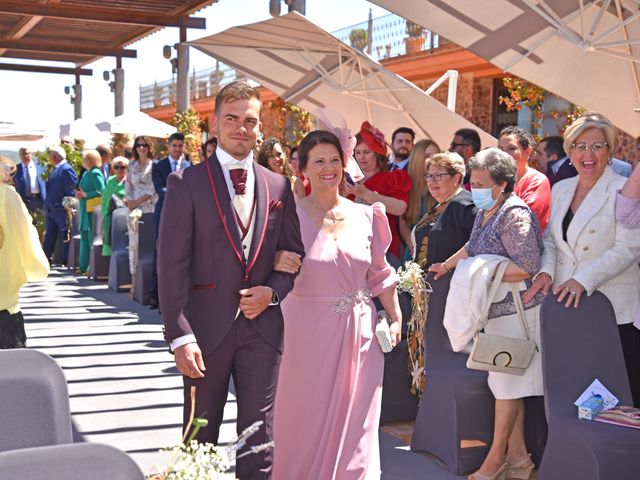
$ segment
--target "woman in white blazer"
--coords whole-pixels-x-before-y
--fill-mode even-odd
[[[566,307],[578,307],[582,294],[590,295],[597,290],[607,296],[614,308],[635,406],[640,406],[640,332],[632,326],[640,303],[640,271],[637,261],[640,251],[640,235],[632,230],[622,227],[616,222],[615,211],[616,194],[624,185],[627,179],[613,172],[610,166],[612,155],[618,144],[616,130],[607,118],[595,113],[587,113],[568,126],[564,136],[564,148],[569,154],[571,162],[578,172],[578,176],[558,182],[552,189],[550,222],[544,236],[544,250],[541,269],[524,299],[526,301],[541,290],[546,294],[550,289]]]

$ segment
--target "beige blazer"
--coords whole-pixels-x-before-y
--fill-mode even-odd
[[[627,179],[613,172],[611,167],[606,167],[605,171],[583,201],[569,226],[567,233],[567,242],[563,240],[562,223],[574,196],[577,186],[579,177],[575,177],[558,182],[552,189],[550,220],[543,239],[544,247],[541,272],[545,272],[552,276],[554,287],[572,278],[584,286],[589,296],[597,289],[606,295],[613,305],[618,324],[625,324],[633,322],[640,305],[640,270],[636,261],[640,255],[640,235],[637,230],[623,228],[617,224],[615,216],[615,202],[616,194],[623,186]]]

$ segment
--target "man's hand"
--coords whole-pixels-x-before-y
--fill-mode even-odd
[[[241,296],[239,307],[242,312],[247,319],[254,319],[264,311],[268,307],[271,302],[273,291],[268,287],[260,286],[250,288],[241,290],[239,292]]]
[[[196,379],[204,377],[205,367],[201,351],[197,343],[188,343],[177,348],[174,352],[175,360],[178,371],[189,378]]]
[[[274,264],[274,270],[286,273],[290,273],[292,274],[297,273],[301,265],[301,257],[298,253],[291,252],[284,250],[276,252]]]

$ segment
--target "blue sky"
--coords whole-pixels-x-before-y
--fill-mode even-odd
[[[73,76],[0,71],[0,103],[3,107],[0,113],[0,121],[11,121],[25,123],[34,128],[42,128],[56,133],[59,125],[73,120],[73,107],[70,103],[69,96],[64,94],[64,87],[74,83]],[[171,78],[171,67],[169,62],[162,57],[162,46],[175,44],[178,40],[178,29],[167,28],[132,45],[138,52],[137,59],[122,59],[125,72],[125,112],[139,109],[139,86]],[[219,0],[219,2],[194,15],[207,18],[207,30],[189,30],[189,40],[213,34],[234,26],[269,19],[269,0]],[[307,0],[306,17],[326,30],[333,31],[366,20],[371,7],[374,17],[385,15],[387,11],[364,0]],[[115,68],[115,58],[105,58],[87,66],[94,70],[93,77],[82,77],[83,93],[83,118],[96,123],[114,116],[113,96],[102,76],[103,71]],[[200,70],[215,66],[215,60],[191,48],[190,53],[191,69]],[[282,3],[282,13],[288,8]],[[70,65],[57,63],[61,66]]]

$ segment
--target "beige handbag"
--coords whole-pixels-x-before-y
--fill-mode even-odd
[[[523,375],[529,365],[537,347],[535,341],[530,339],[525,316],[523,304],[516,283],[511,283],[511,289],[517,314],[526,339],[522,339],[488,334],[477,331],[474,337],[473,346],[466,364],[467,368],[488,371],[492,371],[515,375]],[[487,300],[487,307],[486,316],[501,282],[509,261],[504,261],[498,266]]]

